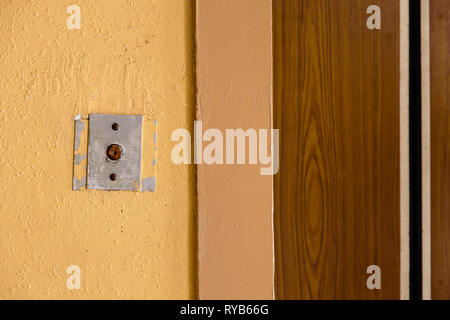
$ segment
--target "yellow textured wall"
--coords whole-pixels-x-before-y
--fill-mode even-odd
[[[194,215],[194,191],[195,173],[193,167],[173,165],[170,159],[172,129],[192,126],[194,104],[193,71],[193,1],[187,0],[34,0],[2,0],[0,4],[0,279],[0,298],[41,298],[48,299],[108,298],[174,299],[195,298]],[[74,121],[75,114],[102,113],[143,114],[158,121],[158,160],[156,193],[90,191],[72,192]],[[66,286],[66,268],[73,264],[81,267],[81,290],[68,290]],[[66,7],[75,3],[81,7],[81,30],[68,30]]]

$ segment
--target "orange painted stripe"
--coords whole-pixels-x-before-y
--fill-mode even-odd
[[[273,238],[272,215],[272,176],[261,176],[258,165],[213,165],[199,164],[197,171],[198,207],[198,237],[199,299],[273,299]],[[202,120],[203,132],[209,128],[218,128],[225,135],[225,129],[270,129],[272,124],[272,41],[271,36],[272,0],[238,0],[234,1],[212,0],[197,0],[197,83],[198,89],[197,120]]]

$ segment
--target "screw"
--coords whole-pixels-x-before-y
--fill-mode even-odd
[[[119,128],[119,124],[117,123],[113,123],[112,125],[112,129],[115,131],[117,131]]]
[[[120,145],[116,144],[112,144],[107,148],[106,153],[109,159],[114,160],[118,160],[121,158],[122,154],[122,149]]]
[[[113,181],[115,181],[117,179],[117,175],[114,173],[113,172],[110,176],[110,180]]]

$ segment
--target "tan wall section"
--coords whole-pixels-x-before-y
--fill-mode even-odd
[[[170,159],[171,142],[170,135],[175,128],[192,126],[193,94],[193,2],[188,0],[135,1],[131,0],[73,1],[48,0],[44,1],[0,1],[0,133],[0,216],[0,298],[123,298],[162,299],[195,297],[194,226],[194,170],[192,166],[175,166]],[[158,121],[158,165],[156,193],[72,191],[72,175],[74,128],[74,115],[100,112],[140,114]],[[81,266],[81,290],[67,290],[66,285],[66,268],[73,264]],[[75,3],[81,7],[81,30],[68,30],[66,7]]]
[[[204,299],[272,299],[273,293],[272,176],[260,176],[259,167],[255,165],[198,165],[199,273],[199,298]],[[270,128],[272,111],[271,99],[272,83],[271,20],[272,22],[271,0],[197,0],[197,72],[198,100],[197,119],[203,121],[203,129],[216,128],[223,132],[227,129]]]

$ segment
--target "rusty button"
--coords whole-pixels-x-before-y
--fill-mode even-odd
[[[114,160],[118,160],[121,158],[122,154],[122,149],[120,145],[116,144],[112,144],[107,148],[107,152],[106,152],[109,159]]]

